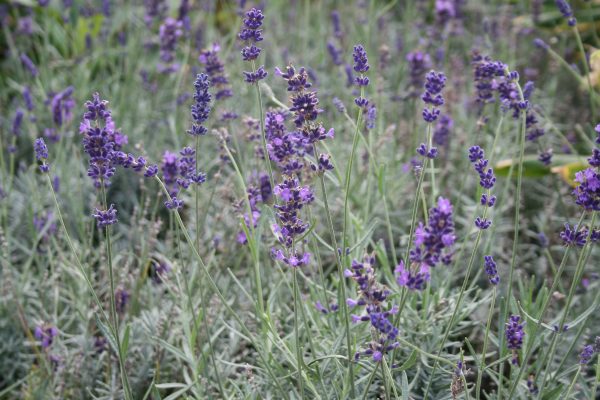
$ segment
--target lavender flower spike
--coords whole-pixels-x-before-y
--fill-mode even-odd
[[[262,65],[258,69],[254,69],[254,62],[263,50],[255,44],[263,40],[261,27],[263,23],[264,17],[260,9],[253,8],[246,13],[243,22],[243,27],[238,35],[239,39],[245,42],[246,46],[242,50],[241,54],[244,61],[249,61],[253,63],[253,71],[250,72],[244,71],[245,81],[252,84],[267,77],[267,73]]]
[[[34,143],[34,149],[37,161],[42,161],[42,165],[40,165],[40,170],[45,173],[49,172],[49,166],[46,162],[48,155],[48,150],[43,138],[37,138]]]

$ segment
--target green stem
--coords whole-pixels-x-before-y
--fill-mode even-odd
[[[568,400],[572,390],[576,383],[579,376],[581,372],[582,366],[580,365],[577,370],[575,375],[570,385],[569,386],[564,398],[566,400]]]
[[[120,333],[118,319],[116,308],[115,290],[112,257],[112,249],[110,229],[110,225],[106,225],[105,229],[107,258],[109,270],[110,292],[110,312],[112,320],[114,332],[114,335],[117,347],[117,353],[120,369],[125,399],[133,399],[125,368],[125,361],[121,346]],[[105,186],[102,178],[100,182],[102,196],[103,206],[106,211],[108,208]]]
[[[348,223],[348,217],[349,207],[348,207],[351,177],[353,163],[360,133],[359,129],[361,122],[363,111],[361,107],[358,113],[355,131],[354,134],[351,152],[346,171],[345,181],[344,202],[343,228],[342,235],[342,259],[344,260],[346,256],[347,237]],[[361,98],[363,95],[364,89],[361,89]]]
[[[330,209],[323,175],[321,173],[320,178],[321,186],[329,230],[334,249],[338,273],[339,284],[338,297],[338,305],[341,309],[344,322],[348,359],[349,376],[351,393],[351,397],[355,398],[354,377],[354,371],[352,359],[352,344],[350,332],[348,309],[346,302],[345,280],[342,263],[341,256],[338,251],[338,247],[331,213]]]
[[[480,392],[483,374],[485,372],[486,356],[487,349],[489,336],[495,303],[496,298],[497,294],[497,287],[495,284],[493,288],[492,299],[490,305],[484,338],[482,353],[480,364],[478,368],[478,372],[476,386],[476,399],[479,400],[480,398]]]
[[[297,274],[297,268],[293,268],[293,280],[294,302],[294,322],[295,339],[296,351],[297,363],[298,385],[298,389],[302,400],[304,397],[302,369],[303,360],[301,344],[300,345],[299,323],[298,316],[299,302],[298,300],[299,294]]]
[[[506,321],[510,307],[513,284],[512,286],[514,272],[516,264],[517,250],[519,239],[520,206],[521,198],[524,153],[525,145],[526,121],[526,113],[523,109],[521,112],[521,123],[519,135],[519,156],[517,178],[517,184],[514,202],[514,209],[515,207],[513,226],[514,224],[513,241],[511,263],[507,285],[508,285],[507,294],[507,305],[501,318],[502,324]],[[499,368],[498,400],[502,399],[502,381],[503,377],[504,363],[502,363]],[[524,102],[524,96],[519,82],[514,82],[519,94],[520,101]],[[504,351],[504,335],[501,335],[499,346],[501,357]]]

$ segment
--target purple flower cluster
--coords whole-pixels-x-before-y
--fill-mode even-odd
[[[191,129],[186,132],[193,136],[199,136],[207,134],[207,129],[203,125],[208,119],[211,109],[210,104],[211,100],[211,96],[208,90],[211,84],[207,75],[203,73],[202,74],[198,74],[194,83],[195,92],[194,97],[194,103],[191,107],[191,114],[193,121]]]
[[[578,184],[573,193],[576,199],[576,203],[587,210],[600,211],[600,173],[598,172],[598,168],[589,168],[578,172],[576,174],[575,180]]]
[[[454,126],[454,122],[450,116],[444,114],[439,117],[434,130],[432,139],[434,143],[440,146],[444,146],[447,145],[450,134]]]
[[[481,195],[480,203],[486,209],[494,206],[496,201],[496,196],[490,194],[490,192],[496,182],[496,178],[492,168],[488,168],[489,161],[484,158],[485,154],[482,148],[478,146],[472,146],[469,150],[469,159],[480,178],[480,186],[488,192]],[[489,228],[491,224],[491,220],[485,218],[486,211],[483,217],[476,217],[475,224],[479,229],[485,229]]]
[[[269,141],[268,148],[283,145],[289,149],[296,148],[295,153],[301,157],[304,149],[312,153],[313,145],[320,141],[334,137],[334,128],[326,130],[321,123],[316,121],[322,110],[318,107],[319,101],[316,91],[307,90],[312,87],[306,69],[301,67],[298,71],[291,65],[286,67],[285,73],[276,68],[276,73],[286,80],[288,85],[287,91],[292,92],[290,96],[291,105],[290,110],[294,117],[294,123],[299,130],[294,133],[284,134],[282,125],[279,135],[266,134]],[[325,154],[315,155],[318,165],[313,165],[312,169],[322,172],[333,169],[333,165],[329,162],[329,155]],[[289,174],[296,172],[300,166],[297,160],[288,161],[285,157],[286,164],[280,164],[283,168],[282,172]],[[274,160],[281,159],[280,155],[276,154]],[[277,142],[277,137],[285,142]]]
[[[179,67],[178,64],[174,63],[176,49],[178,40],[183,34],[181,21],[168,17],[161,25],[159,29],[160,53],[160,58],[162,62],[158,66],[158,71],[162,73],[171,73],[177,71]]]
[[[41,342],[42,349],[48,349],[53,343],[54,339],[58,334],[58,329],[54,326],[47,324],[42,324],[44,325],[39,325],[35,327],[34,333],[34,337]]]
[[[499,80],[502,80],[506,73],[507,66],[501,62],[492,60],[487,56],[483,56],[477,52],[473,54],[472,61],[476,94],[476,102],[484,105],[495,101],[494,93],[497,89],[499,84]]]
[[[456,239],[453,220],[453,212],[452,205],[448,199],[439,196],[436,207],[431,208],[429,212],[429,223],[425,227],[421,222],[416,229],[413,243],[414,247],[409,254],[410,267],[407,268],[402,260],[395,270],[397,284],[404,286],[412,290],[422,290],[430,279],[429,269],[436,266],[441,263],[447,265],[451,263],[453,254],[451,248],[454,244]]]
[[[361,44],[354,46],[353,51],[353,59],[354,61],[353,70],[361,75],[354,77],[354,83],[358,86],[361,91],[361,95],[354,100],[355,104],[366,112],[368,107],[369,103],[368,99],[363,97],[364,88],[369,85],[369,78],[364,75],[370,68],[368,61],[366,51]]]
[[[25,53],[21,53],[20,56],[20,60],[22,64],[29,72],[33,77],[37,76],[38,72],[37,68],[33,62]]]
[[[71,85],[69,87],[53,96],[50,102],[50,107],[52,112],[53,118],[54,123],[59,127],[63,125],[63,123],[68,122],[72,119],[73,116],[72,111],[75,106],[75,102],[72,96],[74,89]]]
[[[280,202],[274,206],[277,218],[279,222],[273,225],[273,230],[279,242],[284,247],[285,252],[280,249],[272,249],[272,256],[276,259],[283,262],[291,267],[299,267],[303,265],[308,265],[310,258],[310,253],[297,249],[299,237],[308,229],[309,225],[300,218],[300,212],[304,206],[311,203],[314,199],[314,194],[309,186],[302,186],[298,179],[284,174],[282,182],[275,186],[273,192]]]
[[[445,75],[432,70],[426,75],[425,92],[422,96],[422,99],[426,106],[423,110],[422,115],[424,120],[429,124],[431,124],[437,120],[441,112],[439,108],[445,103],[441,93],[445,85],[446,79]],[[423,157],[433,159],[437,157],[438,151],[436,147],[428,147],[425,143],[421,143],[417,149],[417,153]]]
[[[591,360],[595,352],[594,346],[592,345],[588,345],[584,346],[579,356],[579,364],[582,365],[588,365]]]
[[[241,51],[242,57],[244,61],[251,61],[253,64],[260,54],[262,49],[256,46],[257,43],[263,40],[261,27],[263,23],[264,17],[260,9],[252,8],[251,10],[247,11],[243,20],[244,25],[238,35],[239,39],[245,42],[246,46]],[[267,76],[267,73],[262,64],[259,68],[250,72],[244,71],[243,74],[247,83],[256,84]]]
[[[289,175],[293,175],[299,173],[304,166],[297,156],[303,154],[305,147],[298,131],[288,132],[285,126],[286,114],[278,110],[271,110],[266,113],[265,118],[265,132],[267,143],[267,150],[269,153],[269,159],[274,162],[283,173]]]
[[[351,308],[361,306],[365,307],[366,314],[362,315],[353,314],[351,317],[354,323],[365,322],[369,322],[375,333],[372,341],[368,344],[368,348],[363,351],[356,351],[354,360],[358,360],[362,356],[372,356],[373,360],[377,362],[381,361],[385,354],[399,346],[399,344],[396,340],[399,332],[398,328],[394,327],[390,320],[390,316],[398,312],[398,307],[387,304],[387,298],[391,292],[376,281],[374,267],[375,257],[367,255],[361,264],[355,260],[352,261],[351,269],[346,269],[344,273],[346,277],[353,279],[358,285],[358,295],[357,299],[347,298],[346,303]]]
[[[142,157],[135,157],[120,150],[127,141],[127,137],[115,129],[115,125],[112,119],[110,110],[107,108],[108,102],[100,99],[99,93],[95,93],[92,100],[85,103],[86,111],[83,116],[83,120],[80,125],[80,132],[83,137],[82,142],[85,153],[89,156],[88,176],[93,180],[96,187],[106,186],[110,185],[110,178],[114,175],[117,165],[126,168],[131,168],[137,172],[146,171],[146,160]]]
[[[514,366],[518,364],[518,359],[517,350],[522,349],[524,335],[525,335],[523,327],[524,327],[524,323],[520,323],[521,317],[518,315],[511,315],[508,322],[506,323],[505,334],[507,342],[507,348],[512,350],[513,354],[511,362]]]
[[[215,99],[220,100],[228,98],[233,95],[228,78],[225,72],[224,65],[220,59],[218,54],[220,50],[220,46],[216,43],[209,49],[202,50],[198,59],[205,67],[206,73],[210,79],[212,85],[215,90]]]
[[[423,86],[425,73],[432,67],[431,59],[428,54],[418,51],[408,52],[406,59],[408,63],[409,75],[409,87],[411,90],[411,96],[414,97],[418,96],[419,92]]]
[[[44,173],[49,172],[50,167],[46,161],[48,158],[48,150],[43,138],[37,138],[34,143],[34,149],[35,155],[37,160],[43,162],[40,166],[40,170]]]
[[[114,204],[111,204],[108,210],[100,210],[96,208],[95,212],[91,215],[96,219],[98,228],[102,229],[109,226],[114,224],[118,221],[117,218],[117,211],[114,207]]]
[[[19,108],[18,108],[15,113],[15,114],[12,125],[11,132],[16,136],[20,136],[22,125],[24,114],[23,110]]]
[[[492,256],[491,255],[488,255],[484,256],[484,265],[485,271],[488,277],[490,284],[494,285],[498,285],[500,279],[498,273],[497,269],[497,265]]]
[[[600,241],[600,228],[593,227],[591,233],[589,231],[587,227],[582,227],[581,229],[575,224],[572,229],[568,223],[565,223],[565,229],[560,232],[560,236],[565,246],[573,246],[582,247],[586,244],[589,233],[590,241],[593,243]]]

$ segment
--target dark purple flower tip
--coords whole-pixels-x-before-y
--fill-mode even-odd
[[[551,164],[553,155],[552,149],[547,149],[549,150],[540,153],[538,157],[538,160],[544,164],[545,166],[549,166]]]
[[[434,71],[433,70],[426,74],[425,80],[426,78],[425,87],[426,91],[430,93],[431,95],[435,95],[440,94],[444,87],[445,87],[446,77],[443,73]]]
[[[577,25],[577,21],[575,17],[572,17],[568,19],[567,22],[570,27],[575,27]]]
[[[33,77],[37,76],[38,72],[37,68],[33,62],[25,53],[21,53],[20,55],[20,59],[22,64],[30,73]]]
[[[423,118],[425,122],[430,123],[432,123],[436,121],[440,114],[440,110],[435,108],[430,109],[426,108],[425,108],[422,113]]]
[[[473,146],[469,148],[469,159],[471,163],[474,163],[484,158],[485,154],[483,150],[480,146]]]
[[[15,116],[13,120],[12,128],[12,132],[15,136],[19,136],[21,132],[22,123],[23,121],[24,113],[22,109],[18,108],[15,113]]]
[[[260,66],[256,71],[252,72],[248,72],[244,71],[243,74],[244,74],[245,82],[252,84],[257,83],[261,80],[266,78],[268,74],[265,70],[264,66]]]
[[[541,39],[539,38],[535,38],[533,42],[535,46],[539,48],[544,50],[548,50],[549,48],[548,44]]]
[[[158,166],[155,164],[153,165],[148,166],[144,174],[144,177],[149,178],[151,178],[157,175],[158,171]]]
[[[478,217],[475,219],[475,223],[476,227],[482,230],[484,230],[488,229],[491,225],[492,221],[484,218]]]
[[[518,315],[511,315],[508,322],[506,324],[505,334],[507,341],[507,348],[514,350],[521,349],[523,342],[524,335],[525,335],[523,327],[524,327],[524,323],[520,323],[521,317]]]
[[[582,171],[577,172],[575,176],[575,180],[578,184],[573,193],[576,199],[576,204],[577,204],[588,210],[600,211],[600,173],[591,167]]]
[[[369,105],[369,100],[365,98],[361,97],[358,97],[354,99],[355,104],[359,107],[360,107],[364,109]]]
[[[256,60],[260,54],[262,49],[254,45],[244,47],[241,52],[244,61],[249,61]]]
[[[36,157],[36,159],[42,161],[47,159],[48,157],[48,150],[43,138],[37,138],[34,143],[34,149]]]
[[[582,365],[587,365],[591,360],[595,352],[594,350],[594,346],[592,345],[587,345],[585,346],[584,346],[579,356],[579,364]]]
[[[570,4],[565,0],[556,0],[555,3],[558,9],[562,15],[566,18],[572,17],[573,13]]]
[[[117,210],[115,209],[113,204],[111,204],[108,210],[100,210],[96,208],[95,213],[91,215],[96,219],[98,228],[101,229],[116,223],[117,221]]]
[[[369,78],[365,76],[359,76],[355,77],[355,82],[357,86],[368,86],[369,84]]]
[[[588,232],[587,228],[584,227],[579,230],[577,225],[574,225],[572,229],[568,223],[565,223],[565,229],[560,232],[560,238],[562,239],[565,246],[572,246],[583,247],[586,243]]]
[[[58,330],[56,327],[46,324],[42,325],[37,325],[34,332],[34,337],[39,340],[40,340],[42,348],[46,349],[52,345],[54,337],[58,336]]]
[[[253,8],[246,12],[245,17],[243,20],[244,26],[249,29],[257,29],[261,27],[263,23],[264,17],[263,12],[259,9]]]
[[[171,200],[168,200],[164,203],[166,207],[170,210],[178,210],[182,208],[183,206],[183,201],[174,196],[173,196]]]
[[[485,263],[484,264],[485,271],[488,277],[489,281],[492,285],[498,285],[500,279],[497,270],[497,266],[492,256],[488,255],[484,256]]]
[[[354,46],[353,51],[353,55],[354,65],[353,67],[354,71],[361,73],[365,73],[369,70],[369,66],[366,51],[363,46],[359,44],[359,45]]]

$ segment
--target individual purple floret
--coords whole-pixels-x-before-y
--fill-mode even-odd
[[[117,210],[115,209],[113,204],[111,204],[108,210],[100,210],[96,208],[95,212],[91,215],[96,219],[98,228],[101,229],[114,224],[118,221],[117,218]]]
[[[45,173],[49,172],[49,166],[46,162],[48,155],[48,150],[43,138],[37,138],[34,143],[34,147],[35,155],[37,160],[43,162],[40,166],[40,170]]]
[[[591,360],[595,352],[594,350],[594,346],[592,345],[587,345],[585,346],[584,346],[579,356],[579,364],[582,365],[588,365]]]
[[[252,8],[251,10],[247,11],[243,20],[244,25],[238,35],[239,39],[245,42],[246,46],[243,48],[241,53],[244,61],[251,61],[252,63],[257,59],[262,49],[258,47],[255,44],[263,40],[261,27],[263,23],[264,17],[260,9]],[[265,78],[268,75],[263,66],[258,67],[258,69],[254,69],[254,63],[252,72],[243,72],[246,82],[253,84]]]
[[[523,339],[525,334],[523,329],[524,323],[520,323],[521,317],[518,315],[511,315],[508,322],[506,323],[505,334],[507,342],[507,348],[512,350],[513,355],[511,362],[514,365],[518,365],[518,359],[517,350],[521,349],[523,344]]]
[[[349,308],[361,307],[365,307],[366,314],[360,315],[354,314],[351,316],[353,323],[365,322],[369,322],[373,332],[373,339],[367,345],[367,349],[363,351],[357,351],[354,358],[357,360],[363,356],[371,356],[375,362],[380,362],[385,354],[399,346],[397,339],[399,331],[390,321],[390,317],[398,312],[398,307],[388,304],[387,299],[391,292],[376,281],[374,267],[375,257],[366,255],[362,264],[355,260],[352,261],[351,269],[345,270],[345,276],[354,280],[358,286],[358,295],[357,299],[348,298],[346,302]]]
[[[33,77],[37,76],[38,72],[37,68],[33,62],[25,53],[21,53],[20,55],[20,59],[22,64],[30,73]]]
[[[483,257],[485,261],[484,265],[485,271],[488,277],[489,282],[493,285],[498,285],[500,279],[498,274],[496,262],[494,260],[492,256],[488,255],[487,255]]]
[[[220,100],[228,98],[233,95],[223,64],[219,57],[220,46],[216,43],[211,48],[201,51],[199,58],[200,63],[204,64],[205,66],[206,73],[210,79],[211,84],[215,89],[215,99]]]
[[[58,334],[58,329],[54,326],[47,324],[42,324],[44,325],[39,325],[35,327],[34,333],[34,337],[40,341],[43,349],[49,348],[52,344],[54,339]]]
[[[588,231],[586,227],[579,229],[577,225],[574,225],[572,229],[568,223],[565,223],[565,229],[560,232],[560,238],[562,239],[565,246],[572,246],[583,247],[587,241]]]
[[[573,193],[576,199],[576,203],[584,208],[584,209],[592,211],[600,211],[600,173],[592,168],[590,168],[577,172],[575,176],[575,180],[578,184]]]

